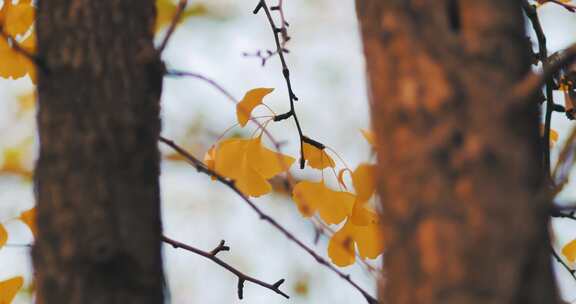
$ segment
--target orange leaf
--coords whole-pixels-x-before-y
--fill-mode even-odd
[[[358,249],[358,253],[360,257],[373,259],[378,257],[382,253],[384,248],[379,225],[377,221],[371,221],[368,225],[362,226],[355,225],[349,219],[342,228],[333,235],[329,243],[328,249],[328,253],[333,263],[341,267],[351,265],[355,260],[355,245]]]
[[[311,217],[317,210],[322,219],[328,224],[337,224],[343,221],[347,216],[351,214],[355,198],[351,193],[331,190],[321,182],[316,182],[302,181],[295,185],[293,192],[293,198],[297,205],[299,210],[304,217]]]
[[[328,167],[335,167],[335,163],[331,157],[325,152],[325,149],[320,149],[308,143],[304,142],[303,145],[303,151],[304,157],[311,168],[318,169],[324,169]]]
[[[36,208],[32,208],[30,209],[25,211],[20,214],[19,219],[27,225],[31,231],[35,238],[37,236],[36,219]]]
[[[0,282],[0,304],[7,304],[11,303],[18,292],[21,288],[23,284],[23,277],[19,276]]]
[[[0,224],[0,248],[2,248],[6,243],[8,238],[8,234],[4,226],[5,225]]]
[[[364,137],[373,148],[376,146],[375,143],[375,136],[373,132],[369,130],[364,129],[360,129],[361,132]]]
[[[294,161],[294,158],[270,150],[262,146],[260,137],[252,139],[228,139],[221,142],[216,146],[214,166],[215,171],[222,175],[235,181],[236,187],[245,194],[251,196],[260,196],[271,191],[272,187],[267,180],[280,173],[288,170]]]
[[[353,232],[351,228],[347,223],[338,231],[333,235],[329,242],[328,249],[328,254],[332,262],[336,265],[342,267],[350,265],[355,262],[355,249],[354,245]]]
[[[375,191],[375,170],[374,165],[364,163],[360,164],[352,174],[352,180],[357,196],[360,201],[368,201]]]
[[[574,239],[563,247],[562,252],[562,253],[566,258],[566,259],[572,263],[574,263],[576,260],[576,239]]]
[[[237,105],[236,110],[238,123],[243,127],[246,125],[250,118],[252,112],[254,108],[261,104],[264,97],[269,94],[275,89],[272,88],[256,88],[258,89],[253,89],[247,92],[241,101]]]
[[[4,27],[5,32],[9,35],[13,37],[26,33],[30,28],[34,21],[35,9],[31,4],[19,3],[19,4],[11,6],[7,11],[5,16]]]
[[[384,248],[379,223],[370,223],[369,225],[363,226],[354,226],[354,232],[353,237],[356,243],[358,250],[359,255],[363,258],[375,259],[382,253]]]

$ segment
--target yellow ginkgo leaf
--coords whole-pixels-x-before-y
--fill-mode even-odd
[[[19,3],[16,5],[14,5],[8,9],[5,16],[4,25],[4,29],[7,34],[13,37],[23,34],[29,30],[32,25],[34,21],[34,17],[35,11],[34,7],[28,3]]]
[[[36,78],[36,65],[23,55],[14,50],[5,39],[0,39],[0,77],[12,79],[17,79],[26,76],[28,73],[35,84]],[[23,41],[20,45],[22,48],[31,53],[35,52],[35,35],[31,35]]]
[[[12,2],[13,1],[3,1],[3,3],[2,7],[0,11],[0,25],[4,25],[6,22],[6,17],[9,11],[14,5]]]
[[[261,143],[261,137],[258,137],[251,140],[247,145],[248,161],[253,169],[266,179],[270,179],[280,173],[288,170],[295,160],[293,157],[277,153],[264,147]]]
[[[550,129],[550,146],[553,147],[558,140],[559,136],[557,131],[553,129]]]
[[[22,287],[24,281],[23,277],[19,276],[4,281],[0,281],[0,304],[10,304],[18,292]]]
[[[0,248],[2,248],[6,243],[8,238],[8,234],[6,229],[5,229],[4,225],[0,223]]]
[[[169,25],[174,17],[176,12],[177,8],[175,1],[171,0],[156,0],[157,15],[156,18],[155,30],[156,32]],[[190,5],[183,13],[180,20],[180,23],[184,21],[188,18],[194,16],[201,16],[207,14],[207,9],[205,5],[201,3]]]
[[[368,225],[364,226],[359,226],[353,225],[353,239],[355,240],[359,255],[363,258],[375,259],[382,253],[384,248],[383,239],[379,225],[376,221]]]
[[[566,259],[572,263],[574,263],[576,260],[576,239],[574,239],[563,247],[562,252],[562,253],[566,258]]]
[[[32,208],[30,209],[25,211],[20,214],[19,219],[27,225],[31,231],[34,236],[36,237],[37,233],[36,222],[36,208]]]
[[[341,267],[351,265],[355,260],[355,246],[358,250],[358,255],[362,258],[367,258],[372,259],[376,258],[383,252],[384,246],[378,221],[371,221],[368,225],[360,226],[353,224],[349,219],[342,228],[333,235],[329,243],[328,249],[328,253],[333,263]]]
[[[357,196],[360,201],[366,201],[374,194],[375,190],[375,170],[374,165],[370,164],[362,163],[356,168],[352,174],[352,180]]]
[[[206,165],[208,169],[214,171],[215,169],[215,163],[216,151],[214,146],[213,146],[205,153],[203,161],[205,165]],[[214,176],[211,177],[212,180],[216,180],[216,177]]]
[[[234,180],[236,187],[245,194],[251,196],[259,196],[269,192],[273,189],[267,180],[280,173],[288,170],[294,161],[294,158],[269,150],[261,144],[261,137],[250,139],[227,139],[218,144],[214,153],[214,170],[218,173],[230,179]]]
[[[251,90],[247,92],[241,101],[237,104],[236,109],[237,119],[239,124],[244,127],[250,119],[251,113],[256,106],[262,104],[263,98],[274,90],[273,88],[257,88]]]
[[[329,257],[334,264],[341,267],[347,266],[353,264],[355,261],[355,246],[353,236],[353,232],[350,225],[346,224],[338,231],[332,236],[329,242],[328,249],[327,249]]]
[[[310,167],[316,169],[324,169],[328,167],[335,167],[335,163],[331,157],[325,152],[325,149],[321,149],[308,143],[304,142],[303,145],[303,151],[304,157]]]
[[[367,205],[365,201],[361,201],[357,199],[354,204],[352,214],[349,220],[355,225],[360,226],[365,226],[378,221],[378,216],[376,212],[371,208]]]
[[[297,205],[299,210],[304,217],[311,217],[317,210],[322,219],[328,224],[337,224],[343,221],[347,216],[351,214],[355,199],[354,195],[348,192],[336,191],[328,188],[321,182],[316,182],[302,181],[295,185],[293,192],[293,199]]]
[[[4,78],[10,78],[17,79],[23,77],[27,74],[28,70],[25,61],[26,59],[16,52],[12,48],[5,39],[0,39],[0,76]]]
[[[372,147],[375,147],[375,136],[373,132],[369,130],[365,129],[360,129],[361,132],[363,136],[368,142]]]

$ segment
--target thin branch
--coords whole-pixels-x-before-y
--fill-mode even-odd
[[[297,245],[311,256],[321,265],[327,268],[338,275],[341,278],[350,284],[361,293],[370,304],[378,304],[377,300],[355,282],[351,279],[350,275],[342,272],[331,264],[321,256],[314,252],[315,251],[306,245],[273,218],[265,213],[253,202],[236,187],[233,181],[221,175],[214,171],[209,169],[206,165],[170,140],[169,140],[160,136],[159,141],[167,145],[183,156],[193,166],[197,169],[197,171],[213,177],[236,193],[245,203],[249,205],[252,210],[257,213],[260,219],[270,224],[277,230],[283,234],[291,241]]]
[[[280,40],[280,35],[284,31],[276,26],[271,14],[270,9],[265,0],[260,0],[254,12],[254,15],[263,8],[273,33],[276,46],[276,51],[281,62],[283,75],[285,80],[289,97],[290,109],[286,114],[278,115],[275,119],[275,121],[279,121],[293,117],[299,134],[300,148],[300,168],[304,169],[305,165],[305,161],[303,145],[305,136],[304,135],[295,110],[294,102],[298,100],[298,99],[293,90],[290,78],[290,72],[286,62],[283,50],[283,47]]]
[[[169,26],[165,36],[163,40],[158,49],[158,53],[162,53],[165,49],[170,39],[175,31],[176,27],[180,21],[188,3],[188,1],[186,0],[180,0],[178,6],[177,6],[175,14]]]
[[[546,108],[544,125],[543,148],[544,153],[543,154],[544,168],[545,175],[548,181],[551,182],[550,146],[550,137],[551,123],[554,105],[553,94],[553,80],[545,80],[546,84]],[[546,43],[546,37],[544,33],[538,17],[536,6],[529,4],[528,0],[524,0],[522,3],[523,10],[530,21],[537,37],[539,49],[538,57],[542,62],[544,71],[548,70],[548,53]],[[513,88],[513,96],[517,96],[517,91]],[[530,97],[529,91],[528,95],[524,97]],[[538,86],[534,92],[538,90]]]
[[[576,216],[574,213],[574,211],[567,213],[561,212],[561,210],[557,209],[553,209],[551,213],[551,217],[556,218],[563,218],[565,219],[576,220]]]
[[[225,246],[225,242],[223,239],[219,245],[210,252],[204,251],[178,241],[169,238],[163,235],[162,241],[177,249],[182,249],[204,257],[214,262],[224,268],[238,277],[238,293],[239,299],[243,299],[243,294],[244,282],[247,281],[263,287],[283,296],[288,299],[290,298],[288,295],[279,289],[282,284],[286,280],[282,279],[273,284],[270,284],[245,274],[217,257],[217,254],[223,251],[228,251],[231,249],[227,246]]]
[[[576,44],[574,44],[558,54],[553,61],[550,61],[548,66],[539,74],[531,73],[514,88],[514,96],[521,98],[532,95],[536,92],[549,81],[552,80],[559,71],[575,62],[576,62]]]
[[[186,71],[174,70],[167,70],[164,76],[175,77],[189,77],[199,79],[208,83],[222,94],[228,99],[236,105],[239,101],[235,98],[234,98],[232,94],[214,80],[198,73]]]

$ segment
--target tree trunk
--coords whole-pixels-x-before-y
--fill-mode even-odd
[[[153,28],[155,17],[155,2],[151,0],[39,0],[37,13],[38,55],[43,67],[39,72],[38,83],[39,102],[38,125],[40,141],[40,154],[35,173],[38,210],[38,236],[33,252],[39,303],[52,304],[79,303],[83,304],[100,303],[163,303],[163,277],[161,255],[161,229],[159,195],[159,155],[157,144],[160,129],[159,100],[162,87],[162,65],[153,44]]]
[[[357,0],[357,7],[362,30],[370,86],[373,126],[377,135],[379,189],[383,210],[383,228],[387,250],[384,257],[384,279],[379,290],[382,303],[399,304],[481,304],[530,304],[555,303],[557,298],[550,262],[547,226],[547,203],[542,190],[543,179],[538,129],[539,123],[536,101],[511,102],[505,93],[529,71],[529,47],[524,30],[520,1],[484,0],[465,1],[449,0]]]

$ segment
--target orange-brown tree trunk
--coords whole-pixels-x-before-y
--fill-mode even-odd
[[[555,303],[557,298],[550,264],[547,225],[548,216],[546,198],[541,194],[543,178],[539,145],[537,104],[531,100],[513,102],[506,97],[511,87],[529,72],[529,54],[520,1],[484,0],[465,1],[453,0],[356,0],[360,20],[370,86],[373,126],[377,135],[379,186],[383,210],[383,229],[385,238],[384,275],[380,290],[380,300],[387,304],[508,304]]]
[[[153,44],[153,28],[155,17],[155,0],[39,0],[37,13],[38,55],[43,67],[39,72],[38,83],[39,104],[38,123],[40,142],[40,153],[35,174],[36,184],[39,234],[33,252],[39,304],[163,304],[163,277],[161,257],[161,236],[159,190],[159,155],[157,144],[160,129],[159,102],[162,85],[161,63]]]

